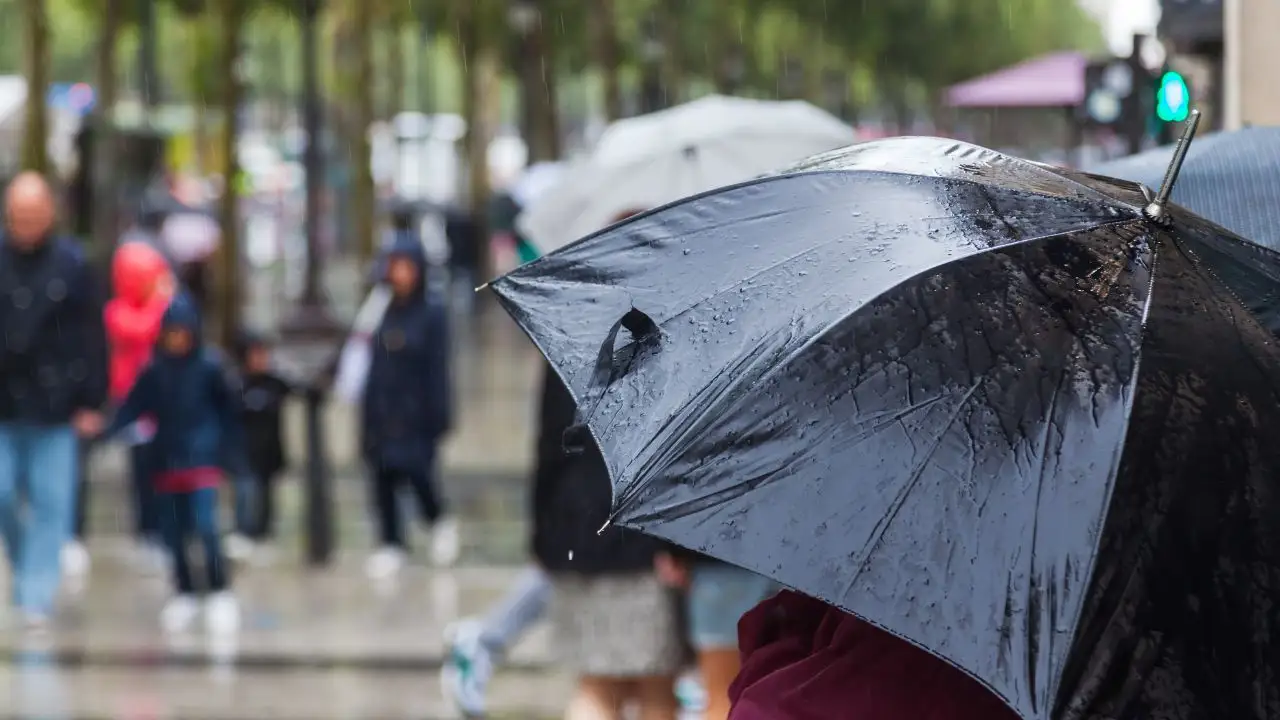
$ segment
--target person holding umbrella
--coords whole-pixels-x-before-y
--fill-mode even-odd
[[[1020,720],[1018,715],[980,683],[944,661],[845,612],[795,592],[784,591],[745,614],[740,624],[742,668],[728,691],[732,705],[727,720],[924,720]]]
[[[575,422],[575,401],[555,372],[548,368],[543,378],[534,482],[534,554],[552,583],[551,622],[560,658],[578,676],[577,687],[565,715],[566,720],[619,720],[626,705],[635,705],[642,720],[674,720],[678,708],[673,684],[685,657],[676,598],[663,587],[653,571],[654,556],[660,545],[651,538],[615,527],[599,531],[607,518],[610,492],[607,470],[599,450],[590,442],[579,451],[565,452],[565,433]]]
[[[611,524],[641,531],[758,573],[904,640],[981,683],[1024,720],[1162,717],[1267,720],[1280,716],[1280,623],[1275,622],[1275,579],[1280,576],[1280,483],[1280,323],[1276,323],[1280,256],[1169,201],[1190,137],[1184,136],[1157,192],[1131,182],[1040,165],[950,139],[900,138],[852,146],[759,179],[678,202],[563,249],[489,285],[579,399],[581,423],[604,455],[612,482]],[[851,626],[833,656],[856,651],[867,633]],[[745,680],[735,695],[740,705],[752,698]],[[807,634],[820,647],[830,635]]]

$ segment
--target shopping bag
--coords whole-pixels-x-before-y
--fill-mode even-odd
[[[340,400],[350,403],[358,402],[361,398],[372,360],[372,338],[392,299],[392,292],[384,285],[378,285],[371,290],[359,310],[340,354],[334,384],[334,394]]]

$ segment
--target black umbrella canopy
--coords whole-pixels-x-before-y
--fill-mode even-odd
[[[818,158],[787,173],[698,196],[622,223],[495,280],[492,289],[569,385],[614,478],[616,521],[756,571],[856,614],[947,659],[987,684],[1025,718],[1280,718],[1278,613],[1273,590],[1280,581],[1280,442],[1280,353],[1260,311],[1274,312],[1280,258],[1175,206],[1167,230],[1141,215],[1150,194],[1134,184],[1049,169],[961,142],[908,137],[861,145]]]
[[[1212,134],[1198,140],[1191,147],[1172,195],[1174,201],[1237,234],[1274,250],[1280,250],[1280,127],[1258,127]],[[1157,187],[1173,151],[1171,145],[1098,165],[1090,171]]]

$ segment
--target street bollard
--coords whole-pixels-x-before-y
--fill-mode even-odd
[[[306,457],[305,462],[306,516],[306,553],[308,564],[314,567],[327,566],[332,559],[335,547],[335,528],[332,492],[332,470],[325,449],[323,428],[324,390],[316,383],[311,383],[307,389],[305,396]]]
[[[297,386],[305,388],[304,399],[305,444],[303,482],[305,495],[304,546],[307,563],[313,567],[326,567],[332,560],[336,545],[331,466],[326,451],[323,414],[327,396],[326,389],[330,379],[334,362],[334,348],[341,340],[340,330],[312,320],[310,324],[298,323],[284,328],[284,341],[277,355],[286,374]]]

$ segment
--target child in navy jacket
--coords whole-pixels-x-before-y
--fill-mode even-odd
[[[156,467],[154,478],[162,536],[170,553],[176,593],[161,617],[166,630],[177,631],[186,628],[199,612],[196,586],[185,549],[187,539],[195,537],[204,549],[207,597],[205,621],[211,631],[234,631],[238,625],[239,607],[230,592],[226,561],[223,556],[218,525],[218,490],[226,458],[240,457],[241,433],[237,393],[216,353],[202,346],[199,313],[193,301],[183,293],[174,298],[165,314],[155,354],[134,385],[106,433],[117,433],[145,414],[153,416],[156,424],[154,444]]]

